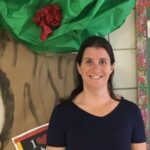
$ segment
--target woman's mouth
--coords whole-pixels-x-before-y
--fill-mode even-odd
[[[93,79],[99,79],[103,76],[97,75],[90,75],[89,77]]]

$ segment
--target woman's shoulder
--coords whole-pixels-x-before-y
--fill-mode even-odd
[[[54,107],[61,108],[65,108],[70,107],[70,106],[72,102],[71,100],[65,100],[63,101],[62,101],[55,105],[57,106]]]
[[[138,105],[134,102],[132,101],[134,100],[130,100],[126,98],[122,97],[121,96],[121,101],[122,101],[127,105],[136,106]]]
[[[123,104],[122,106],[129,111],[139,111],[139,109],[138,105],[134,102],[130,100],[123,97],[122,96],[121,100]]]
[[[70,111],[71,109],[71,104],[72,102],[68,100],[66,100],[64,101],[59,103],[55,105],[55,106],[53,111],[59,113],[65,113]]]

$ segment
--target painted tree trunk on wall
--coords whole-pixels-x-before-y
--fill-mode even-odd
[[[11,138],[15,136],[28,130],[48,122],[51,113],[54,106],[58,101],[59,98],[66,96],[70,93],[74,86],[74,79],[73,75],[74,71],[73,69],[74,61],[75,54],[36,54],[26,47],[20,43],[14,40],[5,32],[1,29],[0,44],[0,96],[1,100],[0,104],[0,108],[1,117],[0,122],[1,127],[0,133],[1,149],[8,150],[13,150],[15,149],[12,143]]]

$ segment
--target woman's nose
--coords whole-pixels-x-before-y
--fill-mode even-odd
[[[99,64],[95,63],[93,64],[93,68],[95,71],[99,71],[101,68],[101,66]]]

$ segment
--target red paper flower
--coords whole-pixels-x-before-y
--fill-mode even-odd
[[[47,39],[48,35],[52,34],[52,31],[60,26],[62,18],[60,6],[59,8],[59,5],[55,4],[51,4],[49,5],[48,5],[38,10],[33,18],[33,20],[36,24],[42,28],[41,39],[43,41]]]

